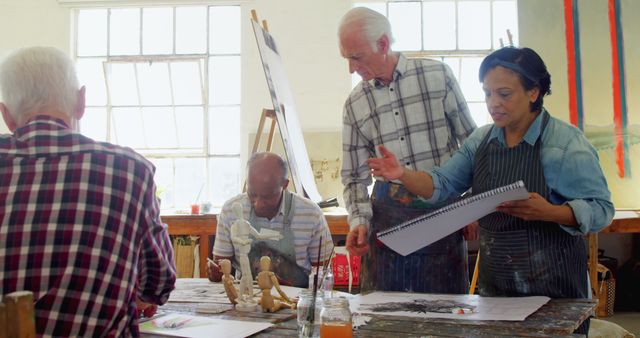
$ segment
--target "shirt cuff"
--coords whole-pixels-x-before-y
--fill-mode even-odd
[[[228,252],[215,247],[214,245],[213,254],[214,256],[227,257],[233,257],[234,255],[234,251],[232,250],[228,251]]]
[[[370,228],[368,223],[370,223],[368,219],[364,217],[360,216],[355,216],[349,219],[349,227],[351,231],[359,225],[362,224],[364,224],[368,230]]]
[[[566,203],[572,208],[574,216],[578,224],[578,227],[572,227],[561,225],[563,229],[572,235],[584,235],[588,233],[591,228],[592,221],[591,208],[586,201],[580,200],[573,200]]]
[[[434,173],[432,169],[426,172],[432,177],[433,187],[433,192],[431,197],[427,199],[424,199],[425,202],[431,204],[435,205],[440,201],[440,197],[442,194],[441,184],[439,176]]]

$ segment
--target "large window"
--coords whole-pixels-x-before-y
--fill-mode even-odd
[[[191,203],[211,201],[214,206],[219,206],[227,199],[240,191],[240,81],[241,77],[240,46],[240,6],[178,6],[172,7],[90,9],[77,10],[76,44],[75,53],[80,81],[87,87],[87,109],[81,124],[81,133],[100,141],[106,141],[133,148],[151,160],[157,166],[156,181],[164,209],[186,209]]]
[[[422,1],[397,1],[356,3],[355,6],[363,6],[375,10],[388,17],[392,26],[395,42],[392,46],[393,50],[403,52],[409,57],[426,57],[441,60],[450,66],[457,78],[464,94],[475,122],[480,126],[491,122],[486,110],[483,91],[478,79],[478,71],[482,59],[492,51],[504,45],[518,44],[517,10],[516,0],[424,0]]]

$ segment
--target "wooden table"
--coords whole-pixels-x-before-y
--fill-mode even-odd
[[[589,274],[593,296],[594,300],[599,298],[599,292],[597,276],[598,252],[598,239],[599,233],[591,233],[587,236],[589,249],[589,259],[588,263],[589,267]],[[640,217],[632,218],[614,219],[611,224],[600,232],[601,233],[640,233]],[[637,214],[640,211],[636,211]]]
[[[379,315],[371,315],[372,319],[366,324],[354,332],[354,337],[410,337],[425,336],[472,337],[496,337],[515,336],[538,337],[559,337],[576,336],[571,333],[587,318],[593,313],[596,305],[595,301],[588,300],[554,299],[523,321],[476,321],[429,318],[428,319]],[[295,311],[286,309],[274,314],[258,312],[240,312],[232,309],[223,313],[211,316],[228,319],[272,322],[274,326],[254,336],[257,337],[297,337],[297,324]],[[199,303],[170,302],[160,308],[161,311],[179,312],[194,315]],[[212,283],[205,279],[200,279],[203,284]],[[152,337],[150,334],[144,337]]]
[[[200,243],[199,252],[200,260],[200,276],[207,276],[206,267],[207,257],[211,257],[210,243],[209,236],[215,236],[217,227],[217,215],[213,214],[207,214],[205,215],[162,215],[161,220],[168,225],[168,230],[170,235],[181,235],[200,236]],[[347,221],[347,215],[338,213],[324,214],[328,224],[332,235],[347,235],[349,228]]]

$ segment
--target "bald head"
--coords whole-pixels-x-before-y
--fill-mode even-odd
[[[288,172],[286,163],[281,157],[276,154],[268,152],[254,154],[248,161],[248,166],[247,192],[255,214],[260,217],[272,218],[278,213],[282,196],[283,190],[287,188],[289,182],[287,178]]]
[[[264,179],[273,179],[278,178],[281,180],[287,180],[288,176],[288,170],[286,162],[277,154],[269,152],[259,152],[252,155],[247,164],[249,175],[253,172],[257,173]]]

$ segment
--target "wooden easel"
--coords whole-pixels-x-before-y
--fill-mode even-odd
[[[264,130],[267,119],[270,119],[270,123],[269,132],[267,138],[267,142],[265,151],[269,152],[272,150],[275,133],[275,129],[277,124],[277,118],[274,109],[269,109],[263,108],[259,122],[258,128],[256,134],[250,156],[251,156],[257,152],[259,147]],[[251,15],[254,21],[258,22],[257,12],[255,10],[251,10]],[[269,31],[268,30],[267,20],[263,20],[262,25],[265,31]],[[243,188],[243,192],[246,192],[246,179]]]
[[[275,112],[273,109],[263,109],[261,115],[259,123],[251,153],[251,156],[257,152],[261,139],[262,134],[264,130],[265,124],[267,118],[271,119],[271,123],[267,140],[266,151],[271,151],[275,132],[276,122],[277,122]]]

